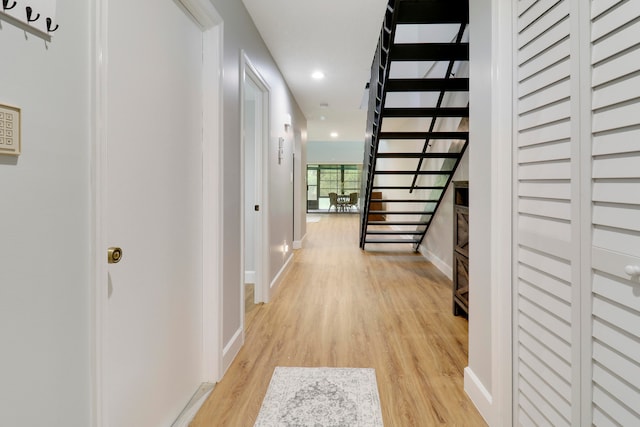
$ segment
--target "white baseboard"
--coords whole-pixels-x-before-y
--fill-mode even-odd
[[[215,385],[212,383],[202,383],[198,388],[186,406],[171,427],[188,427],[201,407],[208,397]]]
[[[470,368],[469,366],[464,369],[464,389],[488,425],[491,425],[491,421],[492,407],[493,403],[491,394],[487,390],[478,378]]]
[[[284,274],[288,268],[293,258],[293,254],[290,254],[288,258],[284,264],[270,284],[270,294],[269,299],[270,301],[271,297],[274,293],[280,284],[284,275]]]
[[[245,271],[244,278],[244,283],[247,284],[254,284],[256,283],[255,279],[255,275],[256,275],[255,271]]]
[[[420,245],[419,250],[420,253],[437,268],[451,280],[453,276],[452,267],[438,257],[432,252],[425,248],[424,245]]]
[[[223,349],[223,361],[222,377],[224,375],[244,344],[244,334],[242,328],[239,328],[229,342]]]
[[[294,240],[292,244],[292,248],[295,250],[296,249],[302,249],[303,245],[303,243],[307,235],[306,233],[300,240]]]

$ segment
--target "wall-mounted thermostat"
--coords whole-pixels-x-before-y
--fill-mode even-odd
[[[20,109],[15,107],[0,104],[0,154],[13,155],[19,155],[21,151],[21,124]]]

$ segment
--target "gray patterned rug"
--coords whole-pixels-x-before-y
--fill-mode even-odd
[[[276,367],[254,427],[382,427],[383,425],[376,379],[374,369],[345,368],[298,368]]]

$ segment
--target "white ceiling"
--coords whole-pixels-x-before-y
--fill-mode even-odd
[[[327,141],[331,140],[354,141],[364,140],[366,121],[366,111],[360,109],[364,88],[370,77],[370,69],[388,0],[243,0],[258,29],[307,119],[308,141]],[[322,70],[326,76],[324,80],[318,81],[311,79],[311,73],[316,70]],[[338,132],[339,138],[330,138],[332,131]],[[321,108],[322,103],[329,104],[328,108]]]

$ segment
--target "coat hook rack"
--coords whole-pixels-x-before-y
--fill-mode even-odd
[[[56,24],[54,28],[52,28],[52,21],[50,17],[47,17],[46,20],[47,31],[49,32],[53,32],[57,30],[59,26],[59,25]]]
[[[33,22],[39,19],[40,15],[41,14],[37,13],[36,17],[32,19],[31,18],[33,11],[31,7],[29,6],[26,7],[27,22]]]
[[[16,6],[17,2],[15,1],[13,1],[13,3],[9,8],[8,3],[9,5],[9,0],[3,0],[3,10],[10,10],[14,8]]]

